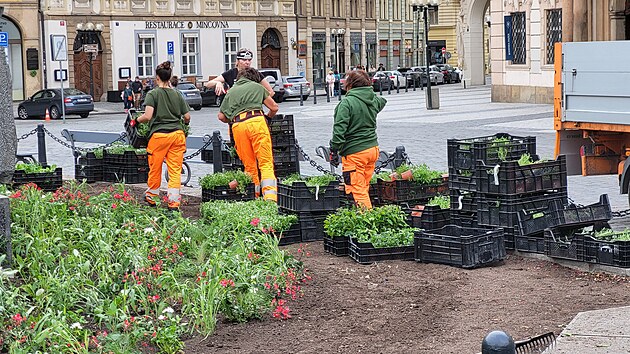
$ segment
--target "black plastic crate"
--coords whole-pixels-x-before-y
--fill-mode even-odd
[[[103,181],[110,182],[117,182],[129,184],[133,184],[146,183],[148,178],[149,167],[128,166],[106,165],[103,168]]]
[[[488,136],[463,139],[448,139],[447,144],[448,164],[449,168],[461,170],[473,170],[480,160],[487,165],[494,165],[503,161],[507,161],[518,160],[523,154],[528,153],[531,155],[536,155],[536,138],[533,136],[521,137],[503,133],[499,133],[492,136]],[[511,140],[504,143],[497,143],[492,141],[498,138],[507,138]]]
[[[286,231],[282,232],[279,239],[279,246],[281,246],[298,243],[302,242],[302,238],[301,231],[299,223],[295,223]]]
[[[123,154],[113,154],[104,149],[103,157],[103,161],[104,165],[109,165],[126,166],[130,167],[134,166],[139,167],[148,167],[148,157],[147,153],[138,154],[134,151],[124,151]]]
[[[87,183],[92,183],[100,181],[103,181],[103,172],[104,168],[102,165],[98,166],[80,165],[75,165],[75,179],[80,182],[84,181]]]
[[[300,227],[302,242],[307,242],[321,240],[325,237],[324,226],[324,221],[328,214],[326,213],[313,213],[307,212],[305,213],[298,213],[298,223]]]
[[[379,194],[379,198],[382,202],[403,203],[417,203],[426,201],[431,198],[438,195],[445,194],[448,192],[448,178],[445,177],[434,180],[431,184],[419,184],[412,181],[402,180],[386,181],[379,179],[377,181]]]
[[[528,213],[538,212],[547,208],[548,204],[555,200],[567,204],[567,193],[565,189],[559,192],[522,197],[502,196],[496,196],[479,194],[478,210],[477,215],[478,219],[477,221],[479,225],[504,227],[518,227],[519,224],[518,213],[524,210]],[[544,229],[540,230],[541,237]]]
[[[237,189],[232,189],[227,186],[218,186],[212,189],[202,188],[202,202],[205,202],[213,200],[241,201],[254,200],[255,198],[255,186],[252,182],[246,187],[245,194],[240,193]]]
[[[146,148],[148,143],[147,137],[142,137],[138,135],[137,130],[137,126],[132,127],[130,123],[132,119],[132,114],[136,111],[130,110],[127,114],[126,120],[125,121],[124,126],[127,136],[130,145],[131,145],[135,148]]]
[[[440,229],[428,231],[416,231],[414,239],[415,259],[420,262],[444,264],[466,268],[475,268],[491,264],[504,259],[506,255],[504,240],[504,233],[502,229],[487,230],[470,228],[464,228],[454,225],[448,225]]]
[[[291,134],[273,134],[272,136],[271,134],[272,148],[289,147],[294,147],[296,143],[295,135]]]
[[[205,150],[201,150],[201,160],[208,163],[213,163],[214,161],[214,155],[213,150],[209,149],[203,149]],[[223,150],[221,151],[221,155],[222,163],[225,164],[231,164],[233,159],[232,158],[229,151]]]
[[[350,238],[349,243],[349,256],[357,262],[361,264],[369,264],[382,261],[391,260],[414,260],[414,245],[393,247],[376,248],[370,243],[359,242],[357,238]]]
[[[545,254],[550,257],[557,258],[580,261],[583,261],[583,257],[584,239],[582,235],[575,233],[575,229],[570,228],[568,229],[555,229],[549,228],[544,231]]]
[[[612,211],[607,193],[599,197],[599,202],[585,206],[579,206],[564,203],[560,200],[552,200],[546,207],[541,210],[527,211],[519,211],[518,216],[520,229],[524,235],[533,234],[542,232],[546,228],[554,228],[558,227],[565,228],[574,227],[572,228],[591,226],[598,222],[606,222],[612,218]]]
[[[88,166],[98,166],[102,167],[104,163],[104,161],[103,157],[99,158],[97,158],[94,152],[86,152],[85,155],[82,155],[78,157],[77,165]]]
[[[463,191],[459,190],[449,189],[450,205],[451,210],[456,210],[474,213],[477,213],[478,203],[477,193],[473,192]]]
[[[583,261],[587,262],[624,268],[630,268],[630,241],[605,241],[592,237],[592,233],[583,233]]]
[[[521,235],[519,231],[515,228],[514,240],[515,244],[515,250],[522,252],[542,254],[545,254],[545,240],[542,234],[533,236],[525,236]]]
[[[474,228],[478,227],[478,221],[477,212],[470,212],[454,210],[451,210],[450,218],[451,224],[462,227],[470,228]]]
[[[54,191],[61,187],[63,183],[62,176],[62,167],[57,167],[54,171],[50,172],[34,173],[26,173],[21,170],[16,170],[14,171],[12,183],[14,187],[16,187],[30,183],[34,183],[40,188],[44,191]]]
[[[451,209],[442,209],[438,206],[434,205],[430,206],[417,205],[419,206],[414,206],[406,210],[408,214],[408,224],[413,227],[428,230],[432,230],[441,228],[451,223]]]
[[[567,174],[566,157],[560,154],[555,161],[544,162],[520,166],[518,161],[510,161],[502,162],[497,165],[485,165],[482,161],[477,166],[476,174],[477,186],[477,190],[482,193],[508,195],[545,192],[546,191],[563,189],[567,187]],[[532,156],[535,161],[537,156]]]
[[[332,181],[326,186],[319,188],[319,193],[316,193],[317,189],[313,187],[307,187],[305,182],[301,181],[297,181],[291,185],[287,185],[280,183],[278,186],[278,205],[280,209],[284,209],[293,212],[331,211],[336,210],[340,205],[340,193],[338,181]]]
[[[448,182],[448,186],[449,190],[457,190],[462,191],[477,192],[477,183],[474,170],[461,170],[449,168]]]
[[[349,252],[349,237],[345,236],[346,237],[336,237],[332,238],[325,235],[323,241],[324,250],[328,253],[332,254],[336,256],[348,256]]]
[[[299,161],[297,148],[294,146],[287,146],[285,147],[273,148],[273,153],[274,163],[296,163]]]
[[[278,114],[271,118],[268,122],[270,132],[272,136],[277,135],[294,135],[294,122],[293,115],[286,115]]]
[[[299,162],[290,162],[288,163],[274,163],[274,172],[277,178],[281,178],[286,177],[293,174],[298,174],[300,173],[300,169]]]

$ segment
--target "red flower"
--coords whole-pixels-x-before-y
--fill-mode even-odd
[[[229,286],[234,287],[235,285],[234,281],[230,279],[223,279],[220,281],[220,285],[224,287],[228,287]]]
[[[12,317],[13,322],[14,320],[15,325],[20,325],[25,319],[26,318],[22,317],[20,313],[18,313],[13,316]]]
[[[250,222],[251,225],[255,227],[257,227],[260,222],[260,219],[258,218],[253,218]]]
[[[117,206],[114,202],[112,205],[112,209],[116,209],[117,207]]]

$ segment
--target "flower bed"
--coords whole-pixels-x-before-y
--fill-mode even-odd
[[[257,225],[252,219],[241,224],[241,209],[229,209],[216,218],[193,221],[181,217],[179,213],[169,213],[163,208],[148,208],[141,206],[121,187],[91,197],[76,187],[46,194],[31,187],[25,187],[11,194],[13,270],[0,268],[0,348],[0,352],[111,352],[118,353],[151,352],[178,353],[184,349],[182,337],[197,333],[208,335],[214,331],[219,315],[227,321],[242,322],[269,316],[281,319],[290,318],[288,302],[301,296],[301,284],[309,277],[304,273],[301,262],[278,248],[277,238],[265,233],[261,221]],[[217,209],[233,204],[224,202]]]

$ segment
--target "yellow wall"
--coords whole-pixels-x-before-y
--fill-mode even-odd
[[[460,0],[453,0],[446,3],[444,2],[439,6],[438,15],[438,25],[430,26],[429,35],[429,40],[446,40],[446,50],[451,53],[452,57],[446,62],[453,66],[457,66],[458,60],[458,56],[456,32],[457,17],[460,11]]]

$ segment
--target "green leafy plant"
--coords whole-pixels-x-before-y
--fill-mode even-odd
[[[292,185],[296,182],[305,182],[308,187],[317,187],[315,186],[323,187],[328,186],[329,183],[333,181],[337,181],[336,177],[330,174],[326,174],[314,176],[301,176],[298,174],[291,174],[282,180],[282,183],[286,185]]]
[[[411,169],[412,173],[412,181],[419,184],[430,184],[435,183],[436,180],[442,178],[442,176],[445,172],[440,171],[432,170],[426,164],[418,165],[410,165],[404,164],[395,169],[395,171],[399,177],[405,172]]]
[[[594,233],[593,236],[598,239],[612,242],[619,241],[630,241],[630,229],[626,229],[622,231],[614,231],[611,229],[606,228]]]
[[[106,148],[107,153],[110,154],[114,155],[119,154],[117,155],[122,155],[127,151],[132,151],[136,153],[138,155],[146,154],[146,149],[142,148],[143,149],[137,149],[130,145],[121,143],[116,143],[111,146]]]
[[[449,209],[450,207],[450,197],[448,196],[436,196],[434,197],[428,201],[427,205],[430,206],[439,206],[441,210],[442,209]]]
[[[497,155],[498,159],[502,161],[506,161],[509,150],[509,145],[512,140],[508,137],[501,137],[499,138],[494,138],[491,142],[489,150],[495,152]]]
[[[238,181],[237,191],[242,194],[246,194],[246,190],[248,185],[252,183],[252,179],[250,175],[244,172],[240,171],[225,171],[227,172],[217,173],[207,175],[200,179],[200,184],[202,188],[207,189],[212,189],[223,186],[228,187],[230,182],[234,180]]]
[[[377,174],[375,174],[371,177],[370,184],[378,183],[377,182],[377,180],[380,179],[384,181],[391,181],[390,174],[390,173],[386,171],[382,171]]]
[[[27,174],[44,173],[48,173],[53,172],[55,171],[57,167],[56,165],[52,165],[45,167],[39,164],[33,163],[28,163],[18,162],[15,166],[15,170],[22,171]]]

